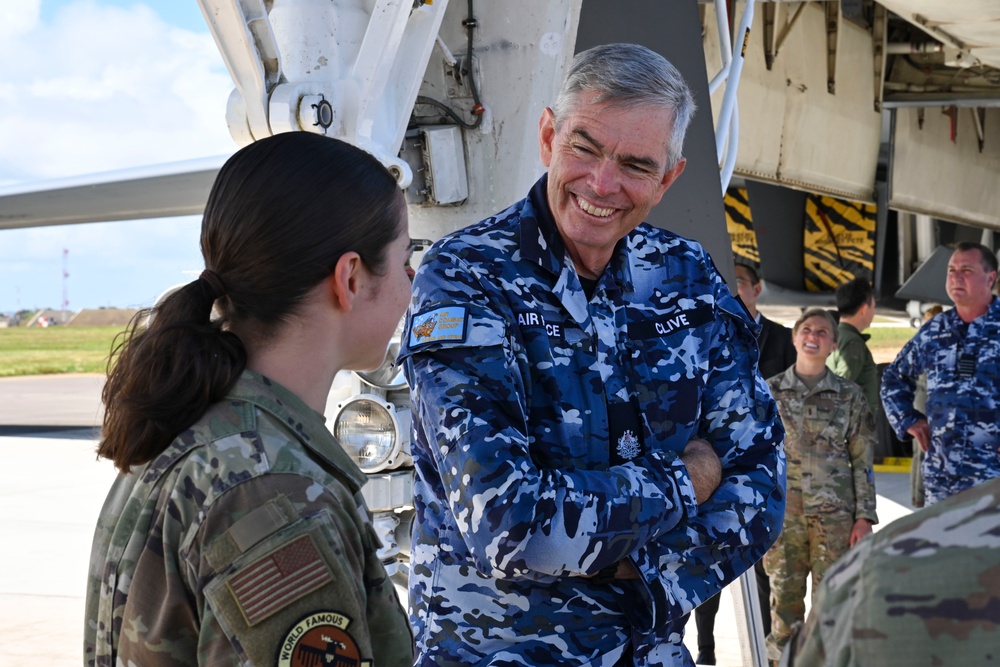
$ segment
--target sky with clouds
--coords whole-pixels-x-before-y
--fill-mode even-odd
[[[225,103],[233,86],[195,0],[18,0],[0,3],[0,61],[8,64],[0,78],[0,186],[233,153],[236,148],[225,124]],[[165,288],[188,280],[204,267],[198,246],[199,217],[73,225],[0,231],[0,313],[39,307],[59,307],[63,299],[64,249],[68,278],[64,281],[70,309],[149,306]]]

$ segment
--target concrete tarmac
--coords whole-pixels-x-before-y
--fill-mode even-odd
[[[100,413],[100,392],[104,378],[94,375],[66,375],[0,379],[0,486],[0,645],[0,667],[16,667],[32,664],[60,667],[81,665],[85,590],[93,529],[108,490],[117,472],[109,461],[96,461],[95,451]],[[908,475],[896,473],[877,473],[878,511],[882,526],[910,512]],[[723,592],[715,633],[718,665],[734,667],[743,665],[731,596],[728,589]],[[696,656],[697,640],[693,620],[689,624],[685,642]]]

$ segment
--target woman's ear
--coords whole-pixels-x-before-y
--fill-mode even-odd
[[[330,301],[336,309],[346,312],[351,311],[360,292],[365,267],[358,253],[352,251],[343,254],[338,260],[333,271],[327,279],[327,293]]]

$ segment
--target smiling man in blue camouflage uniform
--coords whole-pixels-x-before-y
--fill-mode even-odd
[[[493,217],[441,240],[427,253],[417,274],[401,355],[413,392],[416,518],[409,583],[418,665],[691,665],[677,620],[751,566],[776,539],[783,510],[783,429],[766,385],[756,372],[757,351],[752,326],[700,245],[640,222],[684,168],[681,147],[694,102],[676,69],[655,53],[634,45],[608,45],[577,55],[554,109],[545,109],[539,127],[542,162],[550,169],[525,199]]]
[[[997,403],[1000,396],[1000,300],[992,294],[997,275],[997,259],[990,249],[975,243],[959,243],[949,261],[946,288],[956,308],[936,316],[922,327],[902,349],[896,359],[884,372],[881,395],[889,422],[902,440],[914,437],[924,452],[923,472],[927,505],[1000,475],[1000,414]],[[926,416],[913,407],[917,380],[922,373],[927,373]]]

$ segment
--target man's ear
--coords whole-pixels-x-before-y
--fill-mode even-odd
[[[551,108],[546,107],[543,111],[539,121],[539,135],[540,158],[544,166],[548,168],[551,162],[555,132],[555,123],[554,114]]]
[[[360,293],[360,286],[364,265],[358,253],[352,251],[343,254],[338,260],[333,271],[327,279],[327,294],[334,307],[348,313],[353,307]]]
[[[755,296],[755,297],[759,297],[762,291],[762,283],[758,281],[757,283],[753,285],[753,292]]]
[[[665,172],[658,187],[658,191],[655,195],[653,202],[654,206],[659,203],[662,197],[684,170],[686,166],[686,158],[681,157],[671,169]]]

